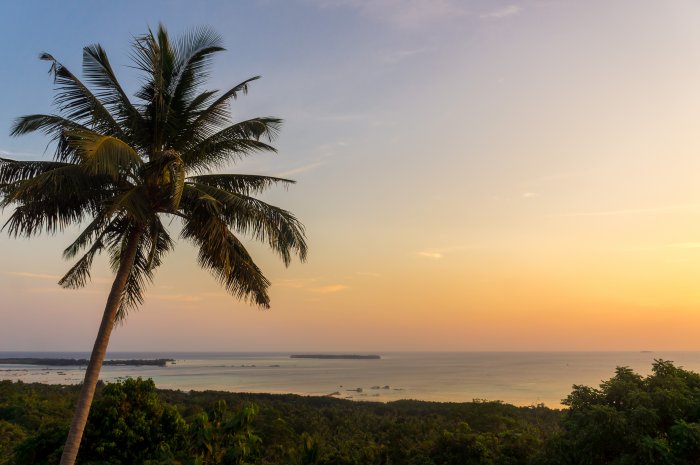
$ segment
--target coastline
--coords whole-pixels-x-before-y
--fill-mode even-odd
[[[177,364],[164,366],[104,366],[100,379],[109,382],[132,377],[152,378],[159,388],[180,390],[292,394],[306,396],[325,396],[335,393],[336,398],[384,403],[406,399],[437,402],[467,402],[477,399],[499,400],[512,405],[527,406],[542,404],[555,408],[561,408],[561,400],[569,394],[574,384],[596,387],[611,376],[617,366],[629,366],[643,375],[648,374],[654,358],[670,360],[692,371],[700,371],[700,352],[580,352],[530,353],[494,352],[445,353],[382,353],[380,360],[289,359],[290,352],[256,353],[184,353],[110,352],[108,358],[174,358]],[[59,367],[0,365],[0,379],[67,385],[81,383],[85,367]],[[0,352],[0,356],[70,357],[81,358],[85,354],[60,352],[8,353]]]

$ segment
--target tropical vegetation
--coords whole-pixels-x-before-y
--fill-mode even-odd
[[[387,403],[352,401],[332,398],[285,395],[157,390],[151,380],[133,379],[101,386],[90,416],[78,464],[137,464],[374,465],[516,465],[613,465],[640,464],[690,465],[700,463],[700,376],[663,360],[655,361],[650,375],[645,377],[620,366],[613,377],[596,388],[575,385],[562,410],[542,406],[518,407],[499,402],[441,403],[406,400]],[[57,464],[68,425],[66,418],[78,396],[78,387],[0,382],[0,465]]]

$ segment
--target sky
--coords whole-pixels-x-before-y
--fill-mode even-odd
[[[306,263],[295,262],[288,268],[262,246],[246,242],[272,284],[271,309],[262,311],[228,296],[208,273],[197,266],[195,249],[181,240],[159,270],[142,306],[112,333],[111,351],[540,351],[575,350],[700,350],[700,92],[700,4],[693,0],[462,0],[254,0],[247,1],[13,2],[4,5],[0,21],[0,55],[4,60],[0,91],[0,154],[19,159],[49,159],[45,136],[9,137],[12,119],[25,114],[51,112],[53,89],[47,63],[37,60],[39,52],[48,51],[79,75],[83,46],[102,43],[126,88],[133,90],[137,82],[128,60],[132,38],[163,22],[174,37],[196,26],[209,26],[221,34],[228,51],[218,54],[207,88],[225,89],[253,75],[264,76],[230,107],[236,118],[273,115],[286,120],[274,154],[257,155],[229,167],[226,171],[290,177],[298,184],[266,194],[264,200],[294,212],[306,226],[310,254]],[[78,229],[24,240],[0,235],[0,350],[90,350],[112,278],[105,260],[95,261],[92,284],[79,291],[60,289],[56,281],[72,265],[60,255]]]

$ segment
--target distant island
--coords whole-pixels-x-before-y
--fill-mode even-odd
[[[84,359],[48,358],[0,358],[0,364],[27,365],[62,366],[87,366],[90,360]],[[105,360],[102,365],[117,366],[156,366],[165,367],[168,362],[174,362],[174,359],[130,359],[126,360]]]
[[[297,354],[295,355],[290,355],[290,358],[318,359],[379,359],[382,358],[378,355],[363,355],[349,354],[345,355],[337,354]]]

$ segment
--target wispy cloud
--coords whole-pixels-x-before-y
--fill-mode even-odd
[[[396,64],[401,62],[414,56],[422,54],[428,51],[428,48],[422,47],[423,48],[409,49],[399,50],[387,53],[383,56],[383,61],[388,64]]]
[[[63,277],[58,275],[37,273],[32,272],[14,271],[8,272],[3,272],[4,274],[23,278],[39,280],[47,280],[58,281]],[[108,278],[93,277],[87,281],[89,282],[100,283],[110,283],[113,281]]]
[[[304,278],[300,279],[285,279],[273,282],[273,286],[300,290],[306,292],[316,294],[329,294],[343,291],[349,289],[349,286],[340,283],[330,284],[322,284],[325,279],[317,278]]]
[[[508,5],[508,6],[492,10],[479,16],[486,19],[491,18],[498,19],[518,14],[524,9],[517,5]]]
[[[523,198],[527,198],[528,199],[532,198],[539,197],[540,194],[539,193],[531,192],[524,192],[522,195]]]
[[[5,274],[31,279],[48,280],[58,281],[61,277],[57,275],[45,274],[36,273],[28,272],[5,272]]]
[[[439,259],[443,257],[443,255],[441,252],[433,251],[422,251],[418,252],[419,257],[420,256],[435,259]]]
[[[349,289],[349,287],[345,285],[339,284],[333,284],[335,285],[330,285],[313,288],[310,289],[310,291],[315,293],[322,294],[328,294],[340,292]]]
[[[295,168],[275,174],[275,177],[279,177],[284,178],[294,175],[310,171],[315,169],[325,164],[325,162],[321,161],[311,163]]]
[[[348,144],[344,140],[339,140],[331,143],[322,144],[315,147],[314,154],[307,163],[281,172],[275,173],[274,176],[279,177],[289,177],[294,175],[311,171],[316,169],[324,165],[334,157],[341,153]]]
[[[432,248],[427,249],[417,252],[417,256],[433,259],[439,259],[443,258],[447,254],[454,252],[473,248],[477,247],[457,246],[450,246],[452,247]]]
[[[51,293],[58,293],[77,292],[73,289],[67,289],[57,285],[50,287],[31,287],[26,289],[30,293],[42,294]],[[81,294],[97,294],[101,293],[101,291],[94,289],[80,289],[78,292]]]

